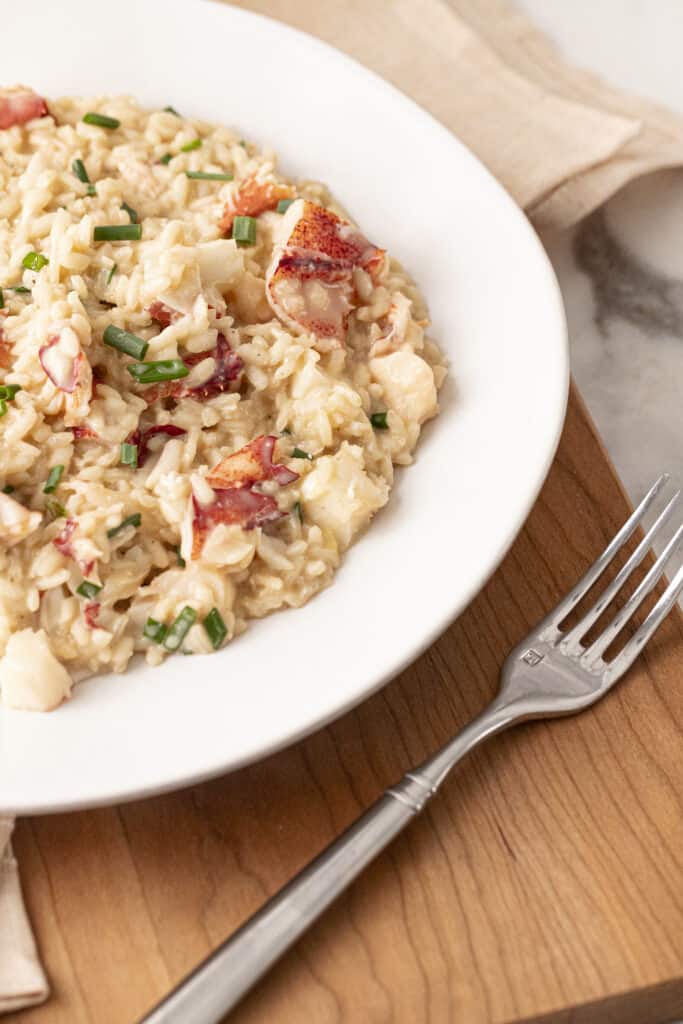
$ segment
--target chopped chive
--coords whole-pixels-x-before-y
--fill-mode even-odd
[[[14,286],[9,288],[8,290],[13,291],[19,294],[30,294],[31,289],[22,285],[18,286]]]
[[[276,212],[281,214],[285,213],[295,200],[292,198],[288,198],[279,200],[277,205]]]
[[[3,487],[3,493],[8,495],[13,493],[15,489],[12,485],[8,484]]]
[[[118,266],[115,262],[109,272],[106,283],[109,287],[114,276],[118,269]]]
[[[174,550],[176,554],[177,564],[180,568],[186,568],[186,560],[182,557],[181,552],[180,545],[176,545],[173,550]]]
[[[110,324],[108,325],[103,334],[103,339],[105,344],[139,360],[144,358],[148,348],[148,343],[134,334]]]
[[[134,513],[122,520],[122,522],[107,531],[107,537],[111,539],[128,526],[132,526],[136,528],[139,528],[141,524],[141,513]]]
[[[0,418],[6,415],[8,409],[6,400],[0,399]]]
[[[218,650],[228,633],[227,627],[217,608],[213,607],[209,613],[203,621],[203,624],[213,648]]]
[[[90,181],[87,171],[83,162],[79,157],[72,162],[72,170],[76,177],[83,183],[89,183]]]
[[[122,208],[129,216],[131,224],[139,224],[139,219],[137,211],[124,201],[122,204]]]
[[[168,152],[160,158],[158,162],[163,165],[168,165],[173,157],[172,153]]]
[[[2,385],[0,388],[0,399],[8,400],[12,400],[19,391],[23,389],[18,385]]]
[[[96,194],[96,190],[94,185],[90,180],[87,171],[83,162],[79,157],[72,162],[72,170],[75,175],[80,181],[88,186],[87,193],[92,196]]]
[[[281,434],[287,436],[291,436],[292,432],[290,428],[286,427],[282,429]]]
[[[182,116],[177,111],[173,106],[169,105],[163,108],[163,112],[168,112],[173,114],[178,117]]]
[[[223,172],[186,171],[185,174],[188,179],[213,181],[229,181],[233,180],[233,176],[231,173]]]
[[[142,235],[142,228],[140,224],[132,224],[99,226],[94,228],[93,237],[94,241],[113,241],[140,240]]]
[[[93,600],[103,588],[102,586],[88,580],[84,580],[76,589],[76,593],[88,600]]]
[[[384,430],[388,429],[387,415],[388,415],[387,411],[373,413],[370,417],[370,421],[373,428],[380,430]]]
[[[240,246],[246,246],[255,244],[256,240],[256,222],[255,218],[247,216],[235,216],[232,229],[232,237]]]
[[[138,446],[134,444],[124,443],[120,444],[120,463],[123,465],[127,465],[137,469],[138,463]]]
[[[82,119],[84,123],[110,129],[116,129],[120,127],[120,122],[118,119],[94,112],[87,112]]]
[[[67,516],[67,512],[64,506],[55,499],[51,499],[46,502],[46,510],[51,519],[53,520]]]
[[[43,255],[34,251],[25,254],[21,265],[26,269],[38,272],[49,263],[49,259]]]
[[[292,512],[298,516],[299,520],[303,525],[303,512],[301,502],[297,500],[292,507]]]
[[[202,146],[202,138],[196,138],[181,146],[180,149],[181,152],[190,152],[196,150]]]
[[[47,480],[43,489],[43,493],[47,494],[51,494],[55,492],[59,484],[64,471],[64,465],[58,464],[51,468]]]
[[[167,633],[167,627],[162,623],[150,617],[147,621],[143,629],[143,636],[158,644],[163,643]]]
[[[5,304],[3,291],[0,287],[0,308],[4,308]]]
[[[181,359],[172,359],[147,362],[142,362],[129,364],[126,368],[136,381],[141,384],[156,383],[184,378],[189,374],[189,369]]]
[[[313,456],[307,452],[297,447],[295,447],[292,452],[291,455],[292,458],[297,458],[301,459],[312,460]]]
[[[170,651],[176,651],[181,645],[185,637],[195,622],[197,617],[196,611],[187,605],[180,613],[170,627],[164,642],[165,648]]]
[[[238,144],[244,148],[246,148],[246,142],[244,139],[240,139]]]

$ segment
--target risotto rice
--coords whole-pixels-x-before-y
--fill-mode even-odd
[[[173,653],[210,653],[244,630],[248,620],[284,606],[299,606],[331,582],[343,552],[388,499],[395,465],[409,465],[423,422],[437,413],[437,393],[446,372],[441,352],[424,334],[429,320],[424,300],[401,266],[362,234],[321,183],[287,180],[277,172],[273,152],[259,150],[225,127],[183,117],[172,109],[145,111],[130,97],[45,100],[23,87],[0,91],[0,683],[4,704],[47,710],[69,695],[73,682],[98,671],[123,671],[136,651],[154,665]]]

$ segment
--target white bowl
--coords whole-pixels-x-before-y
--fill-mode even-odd
[[[52,714],[0,712],[0,810],[20,813],[55,811],[140,797],[223,773],[289,743],[358,703],[419,654],[469,602],[507,551],[538,493],[554,453],[564,417],[568,379],[566,332],[560,294],[549,263],[528,222],[499,184],[451,134],[392,87],[339,52],[277,23],[219,4],[118,0],[115,6],[72,0],[55,5],[14,5],[11,44],[2,50],[3,83],[25,82],[47,96],[128,92],[150,106],[171,104],[185,113],[238,126],[243,136],[273,145],[286,172],[326,181],[371,239],[403,261],[427,297],[433,318],[433,336],[447,352],[452,370],[441,397],[442,413],[424,432],[413,467],[399,473],[390,503],[346,557],[335,583],[303,609],[278,613],[258,623],[224,651],[211,657],[171,658],[158,670],[135,665],[126,675],[100,677],[77,686],[72,700]]]

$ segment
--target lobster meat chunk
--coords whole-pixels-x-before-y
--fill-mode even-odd
[[[318,348],[322,351],[342,346],[345,340],[348,317],[355,304],[354,269],[361,268],[377,281],[386,253],[369,242],[356,228],[329,210],[308,201],[296,200],[285,214],[270,264],[266,272],[266,291],[269,304],[278,318],[295,333],[313,333],[318,340]]]

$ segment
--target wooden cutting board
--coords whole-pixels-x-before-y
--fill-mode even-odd
[[[426,811],[323,918],[230,1019],[241,1024],[274,1021],[278,1024],[424,1024],[497,1022],[655,1024],[683,1014],[683,759],[681,755],[683,618],[674,614],[625,681],[600,705],[577,718],[520,726],[469,758]],[[175,794],[109,809],[20,821],[15,841],[29,909],[53,989],[49,1004],[5,1019],[26,1024],[130,1024],[407,769],[473,716],[493,694],[504,655],[576,579],[627,515],[627,501],[577,394],[573,391],[559,452],[539,501],[503,565],[467,611],[425,655],[367,703],[292,748],[233,775]]]

